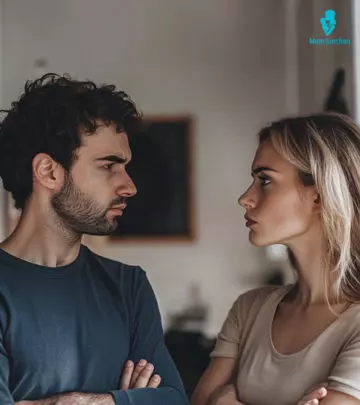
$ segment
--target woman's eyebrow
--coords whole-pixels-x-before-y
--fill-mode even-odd
[[[264,166],[260,166],[255,168],[252,170],[252,175],[255,175],[263,171],[269,171],[276,172],[278,171],[274,169],[269,167]]]

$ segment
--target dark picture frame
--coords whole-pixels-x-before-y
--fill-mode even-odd
[[[109,242],[126,241],[191,241],[195,239],[194,212],[193,176],[193,139],[194,121],[192,115],[179,115],[175,116],[144,116],[144,131],[139,135],[129,139],[132,155],[132,161],[128,164],[127,171],[132,178],[138,190],[137,195],[128,200],[128,206],[124,212],[123,216],[118,218],[119,227],[109,238]]]

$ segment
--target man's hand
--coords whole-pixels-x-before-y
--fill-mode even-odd
[[[152,375],[155,367],[145,360],[141,360],[135,367],[133,361],[128,361],[122,375],[119,389],[124,390],[136,388],[157,388],[160,384],[161,378],[158,374]],[[91,394],[74,392],[40,400],[30,401],[24,401],[16,402],[16,405],[115,405],[111,394]]]
[[[326,397],[327,393],[326,384],[325,384],[321,386],[313,389],[310,393],[304,396],[297,404],[298,405],[318,405],[320,400]]]
[[[161,380],[160,376],[156,374],[152,375],[154,370],[154,366],[150,363],[143,359],[135,366],[131,360],[127,362],[121,378],[120,387],[121,390],[126,390],[136,388],[157,388],[160,384]]]

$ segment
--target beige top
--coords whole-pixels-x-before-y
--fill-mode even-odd
[[[360,305],[353,305],[344,312],[332,323],[310,344],[303,349],[293,354],[283,355],[276,350],[273,344],[271,335],[272,323],[278,304],[292,286],[280,287],[270,286],[250,291],[240,296],[233,305],[219,334],[216,345],[210,357],[223,357],[240,359],[237,377],[237,386],[241,402],[247,405],[295,405],[313,385],[329,381],[328,389],[339,391],[353,396],[360,399]]]

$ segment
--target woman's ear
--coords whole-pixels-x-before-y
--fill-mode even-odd
[[[322,202],[320,196],[320,195],[317,191],[314,195],[313,203],[313,211],[316,213],[320,213],[321,211],[322,206]]]

